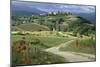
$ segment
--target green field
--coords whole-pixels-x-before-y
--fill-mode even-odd
[[[45,37],[41,36],[27,35],[12,35],[12,41],[15,42],[13,41],[18,41],[22,39],[24,37],[25,37],[25,41],[29,43],[36,41],[38,41],[39,44],[36,46],[42,46],[40,47],[48,48],[59,45],[62,43],[66,42],[70,40],[71,40],[71,38],[59,37],[55,36],[51,37],[47,36]]]
[[[49,31],[49,28],[47,26],[41,25],[34,23],[25,23],[27,24],[23,24],[16,26],[12,26],[12,30],[15,31]]]
[[[91,54],[95,54],[96,50],[96,45],[95,47],[96,42],[95,44],[95,39],[86,38],[84,39],[80,39],[73,41],[75,42],[70,43],[70,45],[69,46],[61,47],[60,50],[63,51],[68,51],[79,52]]]
[[[32,48],[26,47],[28,48],[28,52],[26,53],[21,50],[20,51],[16,51],[16,49],[13,49],[12,58],[13,56],[12,61],[12,63],[16,65],[22,65],[25,64],[23,65],[28,64],[49,64],[56,63],[60,63],[65,61],[64,58],[51,53],[43,51],[38,47],[30,47]]]
[[[78,53],[78,52],[83,53],[96,55],[95,54],[96,49],[95,44],[95,24],[92,23],[86,19],[80,16],[74,15],[72,13],[68,12],[61,12],[57,11],[59,12],[53,12],[45,14],[41,14],[29,16],[12,16],[12,23],[11,30],[12,52],[12,64],[16,65],[29,64],[46,64],[59,63],[68,62],[66,55],[68,56],[67,53],[67,51],[70,51]],[[74,56],[75,62],[78,55],[72,54],[71,53],[72,57],[71,59],[73,60],[73,55]],[[54,52],[54,51],[58,51],[58,55],[57,52]],[[84,59],[83,55],[82,58],[80,59]],[[48,49],[49,49],[49,51],[45,51]],[[95,59],[95,58],[96,57],[92,58]],[[58,48],[59,46],[59,50]],[[91,60],[90,58],[89,60]],[[71,41],[72,40],[74,41]],[[50,49],[51,48],[53,49]],[[66,56],[63,56],[64,55]]]
[[[46,37],[48,36],[45,37],[41,36],[27,35],[12,35],[12,41],[13,45],[12,43],[13,51],[13,64],[18,64],[16,65],[25,64],[45,64],[58,63],[65,62],[64,58],[54,54],[47,52],[44,51],[44,49],[59,45],[62,43],[66,42],[72,39],[68,38],[70,39],[63,37],[55,37],[57,36],[51,37]],[[22,58],[24,58],[24,55],[23,50],[18,51],[16,51],[20,49],[19,46],[20,48],[23,44],[22,45],[23,40],[25,42],[24,45],[26,45],[28,50],[29,51],[25,53],[27,53],[26,58],[27,56],[28,60],[31,60],[29,62],[25,63],[25,61],[22,61]],[[32,60],[29,59],[30,57],[31,59]],[[24,38],[26,39],[23,39]]]

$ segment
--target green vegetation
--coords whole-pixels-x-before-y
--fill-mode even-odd
[[[51,13],[37,15],[27,16],[12,16],[12,24],[11,28],[12,32],[12,63],[16,65],[29,64],[45,64],[58,63],[65,62],[65,59],[62,57],[45,51],[45,49],[53,47],[58,46],[61,44],[74,39],[75,41],[71,43],[67,46],[61,47],[60,50],[65,51],[81,52],[86,53],[95,54],[95,25],[93,24],[89,21],[79,16],[73,15],[72,13],[68,12],[49,12]]]
[[[45,31],[43,30],[48,31],[48,30],[52,31],[60,31],[69,32],[73,32],[75,36],[76,34],[77,36],[77,34],[89,36],[91,34],[95,34],[95,25],[93,24],[89,21],[79,16],[73,15],[72,13],[68,12],[69,13],[57,12],[53,12],[51,13],[45,14],[35,15],[26,17],[22,16],[24,17],[14,16],[12,16],[12,27],[13,25],[16,29],[16,26],[21,29],[25,30],[26,31]],[[14,31],[13,28],[12,31]],[[33,24],[34,23],[36,24]]]
[[[17,65],[28,64],[47,64],[56,63],[60,63],[65,61],[64,58],[51,53],[43,51],[43,47],[44,49],[45,47],[41,42],[40,40],[39,42],[39,40],[35,38],[30,41],[28,39],[30,38],[23,37],[19,39],[18,37],[18,40],[14,40],[12,46],[12,52],[13,50],[12,55],[13,58],[12,59],[13,64]],[[26,40],[27,38],[27,42]]]
[[[27,24],[22,24],[15,26],[11,26],[13,27],[12,30],[17,31],[48,31],[50,29],[48,27],[41,25],[33,23],[25,23]]]
[[[41,48],[48,48],[59,45],[60,44],[68,41],[72,39],[70,38],[58,37],[54,36],[56,37],[52,36],[54,37],[45,37],[41,36],[27,35],[23,36],[25,35],[12,35],[12,39],[13,41],[17,41],[23,38],[24,36],[25,38],[26,43],[27,42],[31,42],[29,43],[36,41],[38,41],[39,44],[36,46],[41,46]]]
[[[53,54],[51,53],[45,52],[35,47],[35,48],[30,48],[28,52],[27,52],[25,57],[24,53],[26,52],[20,52],[22,51],[18,52],[17,51],[13,49],[13,56],[12,54],[13,57],[12,62],[13,60],[13,64],[17,65],[28,64],[46,64],[59,63],[64,62],[64,58]],[[36,51],[33,50],[35,49]]]
[[[80,39],[73,41],[75,42],[70,43],[70,45],[68,46],[62,47],[59,49],[63,51],[67,51],[80,52],[92,54],[95,54],[96,46],[95,47],[96,42],[95,44],[95,39],[85,38],[87,39]]]

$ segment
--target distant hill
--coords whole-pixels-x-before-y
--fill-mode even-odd
[[[70,12],[74,14],[78,15],[85,18],[86,19],[92,22],[93,23],[97,22],[96,21],[95,16],[95,6],[89,6],[79,5],[65,4],[59,4],[45,3],[30,2],[20,1],[12,1],[12,5],[11,3],[12,7],[11,6],[12,10],[12,16],[28,16],[37,15],[50,12],[59,12],[57,11],[64,12]]]
[[[95,13],[75,13],[75,15],[78,15],[90,21],[95,24],[96,22],[96,17]]]
[[[42,13],[46,13],[46,12],[39,10],[35,8],[31,9],[27,7],[23,7],[19,6],[15,7],[17,6],[13,6],[12,13],[13,16],[28,16],[37,15]]]
[[[46,30],[55,31],[62,31],[66,32],[68,31],[76,33],[84,34],[86,35],[91,34],[95,34],[95,24],[94,24],[90,21],[80,16],[74,15],[72,13],[68,12],[52,12],[44,14],[30,16],[26,17],[18,16],[13,16],[12,19],[13,20],[12,23],[14,25],[11,25],[17,27],[18,30],[31,31],[48,31]]]

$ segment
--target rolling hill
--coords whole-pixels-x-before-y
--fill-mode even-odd
[[[13,16],[12,19],[14,22],[12,22],[13,25],[15,21],[15,23],[13,30],[16,29],[14,30],[18,29],[16,30],[31,31],[50,31],[48,30],[53,31],[58,31],[69,32],[73,32],[76,34],[74,35],[79,34],[85,34],[83,35],[95,34],[95,24],[91,23],[92,22],[80,16],[74,15],[73,14],[68,12],[69,13],[65,12],[54,12],[50,13],[44,14],[29,16],[29,17],[20,16],[22,17],[17,16]],[[17,22],[18,25],[16,25]],[[17,17],[17,21],[16,19]],[[19,23],[21,24],[18,24]]]
[[[49,31],[49,28],[45,26],[34,23],[24,23],[26,24],[22,24],[17,26],[12,26],[12,31]]]
[[[12,5],[11,3],[12,7],[11,6],[12,10],[12,16],[28,16],[37,15],[50,12],[59,12],[57,11],[64,12],[70,12],[76,15],[77,15],[81,16],[90,21],[93,23],[95,23],[96,19],[95,21],[95,6],[89,6],[79,5],[65,4],[60,4],[46,3],[42,3],[32,2],[18,1],[12,1]]]

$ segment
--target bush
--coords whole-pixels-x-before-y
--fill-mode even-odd
[[[40,40],[38,39],[31,39],[33,40],[29,43],[34,44],[40,44]]]

